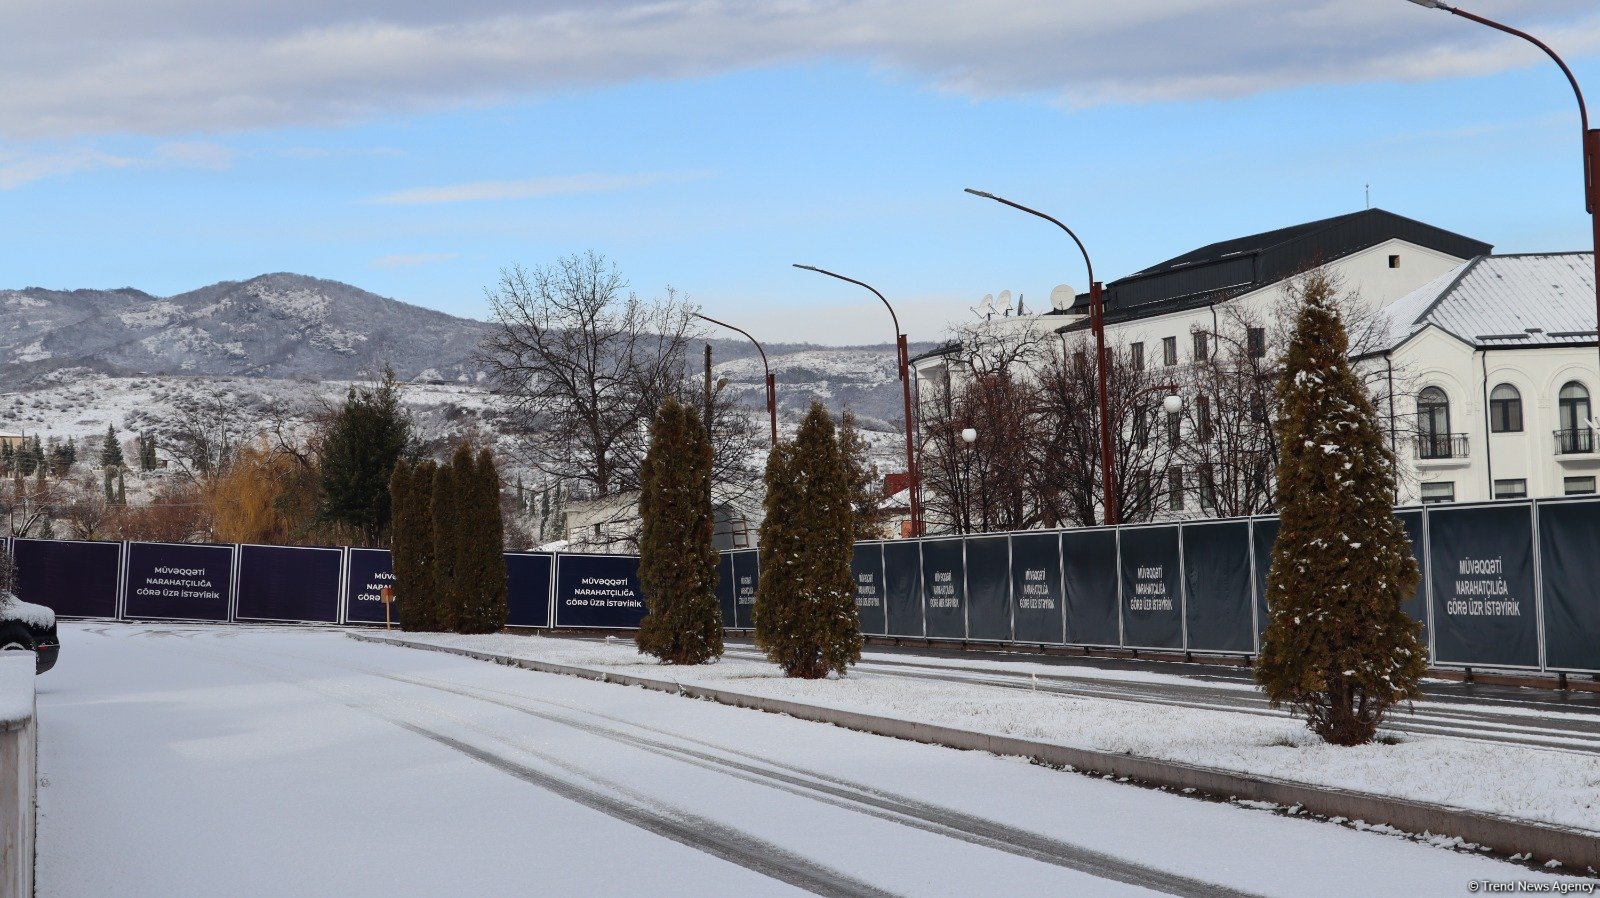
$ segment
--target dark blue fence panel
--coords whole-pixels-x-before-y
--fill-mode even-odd
[[[383,587],[395,588],[391,553],[385,549],[351,548],[347,550],[348,562],[344,614],[346,623],[385,623],[385,611],[380,592]],[[398,626],[400,606],[405,597],[396,592],[393,605],[388,611],[394,624]]]
[[[1128,527],[1120,532],[1119,548],[1123,617],[1123,646],[1136,648],[1179,649],[1184,648],[1178,527],[1174,526]]]
[[[198,621],[226,621],[230,619],[234,545],[142,543],[128,543],[124,588],[124,616],[137,619],[164,619]]]
[[[546,627],[550,626],[550,598],[554,560],[552,555],[535,553],[506,553],[505,558],[507,577],[507,624],[511,626]]]
[[[1532,516],[1528,503],[1457,507],[1435,506],[1428,511],[1435,660],[1440,664],[1521,667],[1538,667],[1539,650],[1534,571]]]
[[[1252,571],[1249,563],[1250,539],[1249,524],[1243,520],[1214,523],[1185,524],[1182,529],[1184,571],[1186,590],[1184,607],[1188,649],[1194,651],[1250,653],[1254,651],[1252,599]]]
[[[344,549],[243,545],[239,547],[238,596],[234,619],[260,621],[337,623],[339,619],[340,581],[344,555]]]
[[[1010,592],[1010,571],[1009,538],[1005,536],[967,537],[965,564],[966,574],[968,638],[976,640],[1007,641],[1012,638],[1012,612]]]
[[[1575,671],[1600,671],[1600,577],[1596,577],[1596,563],[1600,553],[1600,501],[1585,500],[1544,502],[1537,504],[1544,622],[1545,667],[1552,669]]]
[[[1424,536],[1424,512],[1420,509],[1409,509],[1396,512],[1396,516],[1400,521],[1411,544],[1419,575],[1417,587],[1413,594],[1402,601],[1402,610],[1414,619],[1423,623],[1422,638],[1425,644],[1428,637],[1426,626],[1427,616],[1427,579],[1426,550]]]
[[[52,608],[58,616],[71,617],[116,618],[121,571],[122,544],[114,542],[89,542],[22,539],[11,540],[16,569],[16,593],[22,600]]]
[[[1267,580],[1272,558],[1272,551],[1280,526],[1279,519],[1273,518],[1255,518],[1251,520],[1251,526],[1254,555],[1256,591],[1255,595],[1256,609],[1256,624],[1259,633],[1264,633],[1268,625],[1269,612],[1267,598]]]
[[[924,635],[924,609],[922,603],[920,541],[905,540],[883,543],[884,577],[888,633],[894,636],[920,637]]]
[[[1118,595],[1117,536],[1115,529],[1064,531],[1061,535],[1061,548],[1064,566],[1066,637],[1067,644],[1106,646],[1120,645],[1121,638]]]
[[[637,628],[646,613],[638,581],[638,560],[637,556],[562,554],[557,557],[557,582],[555,600],[556,626],[580,628]]]
[[[735,610],[736,628],[749,629],[754,627],[754,608],[759,581],[759,550],[744,550],[731,553],[734,576],[736,605]]]
[[[887,624],[883,574],[883,557],[881,544],[865,543],[854,546],[852,558],[852,577],[860,629],[863,634],[880,635],[887,633]]]
[[[1060,536],[1054,532],[1037,534],[1017,534],[1010,537],[1010,571],[1015,640],[1021,642],[1060,644],[1063,639],[1063,611],[1064,605],[1060,558]]]
[[[736,624],[735,586],[731,553],[724,552],[719,554],[718,567],[718,582],[716,592],[719,606],[721,622],[724,628],[734,628]]]
[[[963,542],[960,538],[923,540],[922,547],[923,600],[926,611],[926,634],[928,638],[966,639],[966,599]]]

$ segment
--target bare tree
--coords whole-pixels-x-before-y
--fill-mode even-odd
[[[686,345],[691,332],[692,308],[669,289],[665,300],[645,301],[629,291],[618,270],[597,253],[565,257],[550,266],[526,270],[519,267],[504,271],[497,287],[486,292],[494,313],[494,328],[482,347],[481,357],[498,391],[510,401],[512,426],[522,435],[528,463],[539,471],[597,497],[637,488],[637,471],[648,439],[646,425],[664,397],[683,391]]]
[[[219,387],[209,386],[186,392],[174,401],[172,417],[155,423],[151,430],[159,439],[165,452],[181,473],[191,480],[203,479],[226,468],[238,446],[250,437],[255,426],[253,419],[234,394]]]

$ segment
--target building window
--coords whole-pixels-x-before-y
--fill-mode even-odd
[[[1150,432],[1151,418],[1154,414],[1152,410],[1141,406],[1134,409],[1134,440],[1138,448],[1142,450],[1148,446]]]
[[[1196,331],[1192,333],[1193,347],[1193,355],[1195,361],[1203,361],[1209,358],[1209,336],[1206,332],[1200,331]]]
[[[1163,364],[1167,366],[1177,365],[1176,337],[1167,337],[1162,340],[1163,360]]]
[[[1251,358],[1263,358],[1266,354],[1266,332],[1264,327],[1249,327],[1247,331],[1249,354]]]
[[[1391,269],[1396,269],[1400,268],[1400,256],[1396,254],[1392,254],[1388,256],[1388,267]]]
[[[1439,459],[1452,457],[1449,402],[1445,393],[1439,387],[1428,387],[1419,394],[1417,407],[1418,421],[1418,441],[1419,457],[1423,459]]]
[[[1196,412],[1199,435],[1201,440],[1209,440],[1212,436],[1212,423],[1210,411],[1209,396],[1199,394],[1196,398]]]
[[[1573,380],[1561,388],[1558,399],[1558,418],[1559,428],[1556,433],[1558,454],[1588,453],[1594,451],[1594,436],[1590,426],[1590,401],[1587,388]]]
[[[1133,342],[1129,348],[1129,359],[1132,370],[1136,371],[1140,371],[1144,370],[1144,346],[1143,342]]]
[[[1433,483],[1422,483],[1421,488],[1421,501],[1426,504],[1448,502],[1455,502],[1454,482],[1435,482]]]
[[[1527,484],[1525,479],[1496,479],[1494,483],[1494,499],[1523,499],[1527,497]]]
[[[1167,413],[1167,429],[1168,447],[1174,447],[1178,446],[1181,440],[1182,413]]]
[[[1175,466],[1168,469],[1168,502],[1171,510],[1184,510],[1183,477],[1182,467]]]
[[[1596,490],[1596,476],[1582,476],[1580,477],[1565,477],[1563,482],[1565,495],[1573,495],[1594,494]]]
[[[1200,466],[1199,471],[1200,478],[1199,489],[1199,499],[1201,508],[1207,510],[1214,510],[1216,505],[1215,492],[1215,483],[1212,465],[1208,463]]]
[[[1522,414],[1522,407],[1519,390],[1509,384],[1500,384],[1492,390],[1490,400],[1490,421],[1491,431],[1496,433],[1519,432],[1523,431]]]

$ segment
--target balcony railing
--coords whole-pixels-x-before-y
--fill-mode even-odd
[[[1449,433],[1429,434],[1425,433],[1417,435],[1414,445],[1415,457],[1422,460],[1464,459],[1468,457],[1468,435],[1464,433]]]
[[[1555,442],[1556,446],[1555,451],[1558,455],[1583,454],[1590,454],[1595,452],[1595,443],[1594,432],[1587,427],[1577,429],[1564,429],[1554,431]]]

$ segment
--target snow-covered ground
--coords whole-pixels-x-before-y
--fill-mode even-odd
[[[350,640],[335,630],[68,623],[60,665],[40,680],[39,895],[686,895],[1135,895],[1461,895],[1472,881],[1549,880],[1545,875],[1483,858],[1371,833],[1110,783],[978,753],[953,751],[657,693]]]
[[[716,686],[752,694],[1110,752],[1129,754],[1457,807],[1600,832],[1600,754],[1489,743],[1457,736],[1406,734],[1397,743],[1348,748],[1324,745],[1296,719],[1191,707],[1158,707],[1134,701],[996,688],[982,684],[906,678],[861,669],[842,679],[807,681],[787,679],[769,662],[728,657],[715,664],[691,668],[659,666],[625,640],[603,641],[541,636],[405,634],[405,638],[586,667],[639,673]],[[1154,673],[1075,670],[1075,674],[1155,683],[1180,681],[1177,677]],[[1061,667],[1021,664],[1044,674],[1060,675]]]

